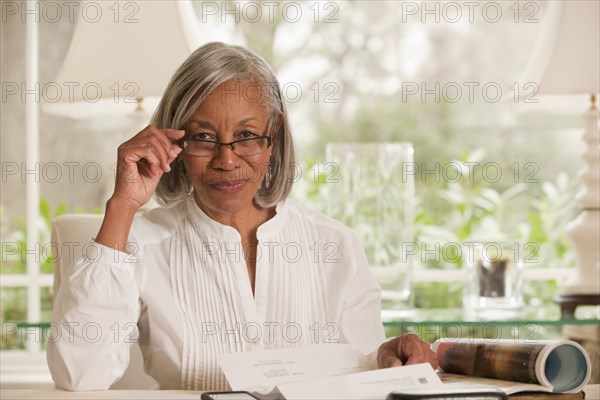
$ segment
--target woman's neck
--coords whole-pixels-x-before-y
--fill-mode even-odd
[[[196,197],[195,199],[196,205],[212,219],[222,224],[230,226],[237,230],[240,236],[244,259],[245,260],[251,288],[253,295],[255,292],[256,266],[256,258],[258,242],[257,233],[258,227],[275,215],[275,208],[263,208],[253,203],[248,207],[235,213],[224,214],[216,212],[212,212],[207,207],[203,207]]]
[[[258,227],[275,215],[275,208],[264,208],[257,205],[253,202],[244,208],[232,213],[222,213],[205,206],[195,197],[195,203],[200,209],[212,219],[224,225],[230,226],[237,230],[241,237],[243,243],[251,240],[255,240]]]

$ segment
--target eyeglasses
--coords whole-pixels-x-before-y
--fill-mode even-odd
[[[263,133],[263,135],[249,138],[241,139],[226,143],[212,140],[200,139],[194,135],[188,138],[181,139],[179,143],[185,153],[193,156],[206,157],[213,155],[220,150],[222,146],[227,146],[237,155],[243,157],[257,155],[267,148],[271,146],[272,138],[272,132],[273,126],[271,126],[271,131],[268,136]]]

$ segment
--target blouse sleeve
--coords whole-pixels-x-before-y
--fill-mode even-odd
[[[137,339],[138,333],[137,323],[140,316],[139,292],[134,277],[135,266],[139,262],[134,256],[97,244],[88,247],[87,252],[70,266],[56,295],[51,320],[51,332],[48,340],[47,358],[51,374],[56,384],[65,390],[106,390],[124,374],[129,362],[130,348]]]
[[[354,236],[351,241],[352,257],[349,261],[353,266],[354,273],[347,288],[343,304],[340,326],[340,342],[353,344],[366,354],[371,362],[373,368],[377,368],[376,355],[378,348],[385,340],[385,335],[381,318],[381,289],[370,269],[366,255],[359,240]]]

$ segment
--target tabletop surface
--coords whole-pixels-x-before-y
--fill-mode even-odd
[[[35,390],[16,389],[12,390],[0,390],[0,399],[5,400],[35,400],[66,399],[97,400],[101,399],[114,400],[129,400],[144,399],[151,400],[174,399],[199,399],[202,391],[164,390],[120,390],[77,392],[70,392],[53,389]],[[591,400],[600,400],[600,384],[587,385],[585,391],[586,395],[585,398]],[[547,396],[535,397],[536,400],[551,399],[556,398],[560,399],[561,395],[556,396],[549,393]]]
[[[55,389],[28,390],[22,389],[15,389],[11,390],[4,390],[0,391],[0,399],[5,400],[22,400],[29,399],[33,400],[60,399],[68,399],[97,400],[101,399],[114,400],[129,400],[144,399],[151,400],[174,399],[200,399],[201,391],[173,390],[117,390],[99,391],[71,392]]]

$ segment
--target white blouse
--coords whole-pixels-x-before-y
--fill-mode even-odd
[[[217,363],[217,356],[224,353],[264,349],[297,347],[320,343],[352,343],[366,354],[376,351],[385,338],[380,316],[380,288],[370,271],[367,259],[359,240],[349,228],[334,220],[289,200],[278,204],[275,216],[258,228],[255,291],[253,295],[238,231],[214,221],[201,210],[191,196],[169,208],[156,208],[136,217],[131,229],[127,254],[98,244],[77,260],[68,270],[55,299],[47,356],[53,379],[60,387],[70,390],[105,390],[122,376],[128,364],[131,344],[138,340],[144,359],[144,370],[164,389],[227,390],[228,385]]]

